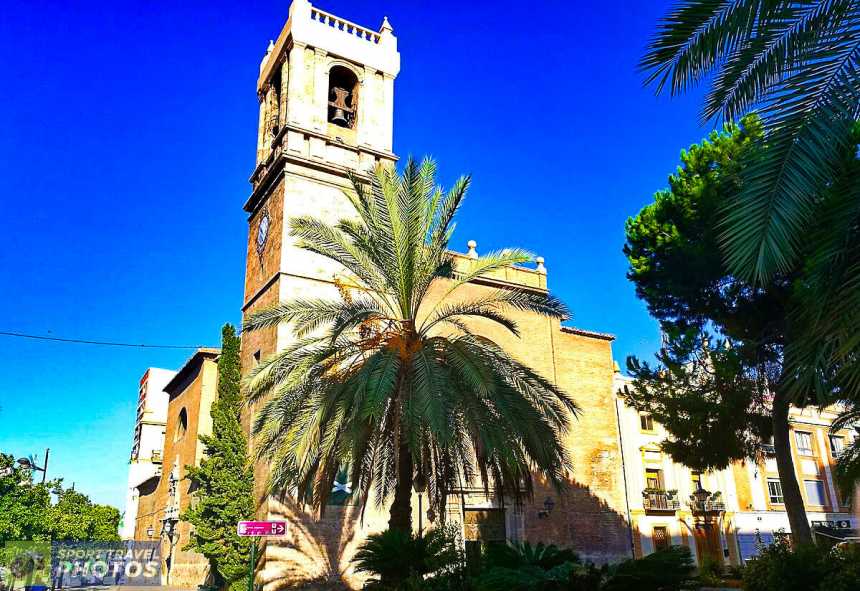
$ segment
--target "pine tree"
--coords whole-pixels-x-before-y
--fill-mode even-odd
[[[237,522],[253,516],[253,471],[247,455],[247,441],[240,423],[240,372],[239,339],[232,325],[228,324],[222,328],[222,351],[218,363],[218,397],[212,406],[212,435],[200,435],[200,441],[204,444],[205,456],[199,467],[186,466],[187,477],[191,482],[193,501],[190,508],[183,513],[182,519],[194,525],[194,532],[186,548],[200,552],[209,560],[216,586],[242,589],[248,572],[249,540],[241,538],[236,533]]]

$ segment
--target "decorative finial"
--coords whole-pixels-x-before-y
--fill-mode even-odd
[[[476,240],[470,240],[466,243],[469,249],[467,255],[469,258],[476,259],[478,258],[478,254],[476,250],[477,244]]]
[[[386,31],[390,33],[394,31],[389,21],[385,15],[383,21],[383,22],[380,28],[380,32],[382,33],[386,32]]]
[[[537,264],[536,270],[538,273],[545,274],[547,273],[547,270],[544,264],[546,262],[545,261],[544,257],[543,257],[538,256],[535,260]]]

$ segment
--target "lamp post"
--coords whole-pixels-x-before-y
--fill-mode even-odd
[[[693,492],[692,496],[695,504],[699,511],[703,513],[706,512],[706,506],[707,502],[711,496],[710,492],[706,490],[700,484],[697,490]]]
[[[162,528],[159,537],[166,538],[169,544],[169,550],[167,560],[167,566],[166,583],[169,587],[170,581],[170,576],[172,568],[173,551],[176,543],[174,534],[176,533],[176,526],[179,520],[172,509],[168,511],[162,521]]]
[[[423,537],[423,509],[422,496],[426,489],[427,482],[423,472],[419,472],[413,480],[413,489],[418,495],[418,509],[419,513],[418,517],[419,533],[419,537]]]
[[[547,518],[554,508],[555,502],[552,497],[546,497],[543,504],[544,509],[537,512],[539,518]]]
[[[23,468],[42,472],[42,478],[41,482],[43,485],[46,481],[46,475],[50,449],[46,447],[46,450],[43,465],[42,467],[37,466],[34,462],[27,458],[18,458],[17,463],[23,467]]]

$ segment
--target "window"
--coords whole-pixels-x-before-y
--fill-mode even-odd
[[[845,447],[845,439],[841,436],[831,435],[829,438],[830,444],[830,448],[832,452],[833,457],[836,458],[841,454]]]
[[[646,413],[640,413],[640,422],[641,430],[646,431],[654,431],[653,420],[650,414]]]
[[[358,103],[358,95],[359,83],[356,75],[349,69],[343,66],[336,65],[329,71],[329,96],[327,121],[334,125],[346,128],[354,128]]]
[[[807,432],[797,431],[795,435],[799,455],[813,456],[814,454],[812,444],[812,439],[811,434]]]
[[[804,480],[804,486],[806,491],[807,501],[808,505],[814,505],[821,506],[825,505],[825,495],[823,482],[819,480]]]
[[[184,436],[187,430],[187,422],[188,422],[186,409],[182,408],[179,414],[177,427],[174,440],[177,441],[181,440]]]
[[[782,493],[781,482],[777,479],[770,479],[770,477],[767,481],[768,493],[770,502],[774,504],[780,504],[784,503],[783,492]]]
[[[655,526],[652,531],[653,541],[655,551],[668,550],[670,543],[667,527],[663,526]]]
[[[645,473],[646,481],[646,488],[650,489],[659,490],[663,490],[663,482],[662,471],[658,469],[648,468]]]

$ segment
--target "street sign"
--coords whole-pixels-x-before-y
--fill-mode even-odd
[[[287,521],[240,521],[237,525],[237,534],[242,537],[273,536],[281,536],[285,534],[287,530]]]

